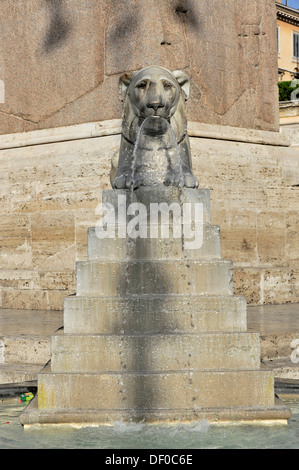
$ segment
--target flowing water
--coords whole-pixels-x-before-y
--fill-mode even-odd
[[[148,116],[147,118],[145,118],[138,130],[136,140],[134,147],[132,158],[131,170],[132,174],[132,180],[130,190],[131,188],[131,202],[133,202],[133,192],[135,188],[134,184],[135,182],[135,172],[136,168],[137,152],[143,129],[147,122],[149,118]]]
[[[180,176],[181,182],[182,188],[184,183],[183,176],[182,166],[180,154],[176,137],[173,129],[170,123],[166,120],[168,127],[170,131],[171,137],[174,145],[175,151],[175,165],[178,169]]]
[[[0,449],[299,449],[299,396],[295,398],[282,398],[292,410],[292,415],[288,426],[279,425],[271,426],[258,426],[250,425],[215,427],[210,425],[204,420],[191,426],[182,425],[174,426],[151,426],[143,424],[125,424],[117,421],[112,427],[87,427],[79,429],[65,426],[53,427],[34,426],[25,430],[20,423],[19,416],[25,404],[0,404]]]
[[[166,129],[169,129],[164,133],[170,135],[170,145],[168,145],[169,156],[171,161],[171,165],[175,171],[179,173],[181,182],[180,185],[182,188],[184,183],[183,178],[182,165],[178,146],[174,131],[170,123],[166,119],[162,118],[158,118],[159,121],[161,121],[161,128],[166,125]],[[143,130],[150,119],[153,119],[153,116],[147,116],[144,120],[138,130],[132,156],[131,170],[132,176],[132,180],[130,188],[131,190],[131,198],[133,202],[133,191],[135,188],[136,164],[137,166],[138,151],[142,136]],[[165,138],[167,141],[167,138],[164,134],[161,138],[161,144]],[[143,166],[144,168],[148,166],[147,162],[143,162]],[[159,155],[159,151],[157,148],[156,151]],[[146,145],[150,144],[150,140]],[[157,166],[154,170],[157,171]]]

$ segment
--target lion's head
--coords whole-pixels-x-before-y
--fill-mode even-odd
[[[168,120],[173,130],[178,143],[186,133],[187,123],[185,111],[185,101],[189,98],[190,82],[189,77],[182,71],[177,71],[171,72],[165,68],[158,66],[150,66],[142,69],[132,76],[124,73],[120,78],[120,98],[123,103],[123,120],[122,131],[125,138],[131,142],[135,143],[138,131],[144,119],[150,116],[162,117]]]
[[[158,184],[162,183],[168,186],[187,187],[197,187],[198,183],[193,174],[185,108],[185,101],[189,98],[190,81],[187,75],[182,71],[176,71],[172,72],[160,66],[150,66],[142,69],[133,75],[123,74],[120,78],[120,98],[123,103],[122,135],[118,161],[112,158],[112,165],[110,174],[112,187],[120,189]]]

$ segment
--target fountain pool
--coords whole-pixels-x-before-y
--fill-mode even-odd
[[[45,426],[35,425],[25,430],[21,424],[19,417],[21,412],[24,408],[24,404],[2,404],[0,408],[0,449],[226,449],[299,449],[299,395],[295,397],[282,398],[292,411],[292,415],[288,426],[275,425],[271,426],[256,425],[246,425],[217,427],[211,426],[204,420],[194,425],[180,425],[171,427],[162,425],[154,426],[137,423],[127,424],[118,421],[113,426],[87,427],[78,429],[65,426]]]

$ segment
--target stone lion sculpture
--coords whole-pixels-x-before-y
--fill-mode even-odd
[[[191,156],[189,138],[187,132],[187,122],[185,108],[185,101],[189,98],[190,81],[188,76],[182,71],[176,71],[172,72],[159,66],[150,66],[142,69],[132,76],[124,74],[119,78],[120,98],[123,103],[122,132],[118,162],[112,160],[111,183],[113,188],[136,188],[140,186],[148,186],[162,183],[169,186],[186,187],[198,187],[198,182],[192,171]]]

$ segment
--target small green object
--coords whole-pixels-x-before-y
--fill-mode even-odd
[[[33,397],[34,399],[34,395],[30,392],[26,393],[24,393],[19,395],[20,397],[20,402],[24,402],[32,400]]]

